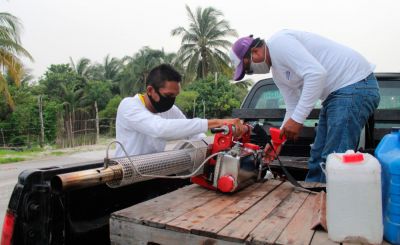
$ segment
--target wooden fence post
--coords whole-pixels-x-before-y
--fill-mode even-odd
[[[5,148],[6,146],[4,136],[3,128],[1,128],[2,139],[3,143],[3,147]]]
[[[38,98],[39,109],[40,125],[41,129],[41,133],[39,143],[41,148],[43,147],[44,143],[44,124],[42,107],[43,107],[42,101],[42,97],[40,94]]]
[[[99,119],[98,110],[97,101],[95,101],[95,105],[96,121],[96,144],[99,143]]]

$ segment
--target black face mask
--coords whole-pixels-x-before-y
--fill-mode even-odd
[[[156,101],[149,95],[148,96],[150,100],[152,105],[156,111],[160,113],[163,112],[167,111],[173,107],[175,101],[175,97],[164,96],[162,95],[156,90],[156,93],[159,95],[160,99],[158,102]]]

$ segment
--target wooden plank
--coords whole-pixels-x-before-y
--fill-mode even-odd
[[[264,197],[269,193],[279,186],[283,182],[275,180],[271,180],[264,183],[259,183],[255,184],[236,194],[237,201],[220,212],[210,217],[202,223],[194,226],[192,229],[191,233],[212,237],[216,237],[216,234],[237,217],[243,213]]]
[[[190,232],[193,227],[200,225],[209,218],[214,215],[225,209],[231,205],[235,202],[241,197],[238,192],[231,195],[223,194],[219,193],[217,198],[195,208],[189,212],[186,213],[167,223],[165,227],[167,229],[182,232]],[[273,186],[279,185],[282,182],[272,182],[277,184]],[[217,193],[213,191],[209,193]],[[254,189],[255,187],[249,187]]]
[[[179,201],[169,205],[166,209],[156,210],[146,215],[144,219],[143,218],[143,223],[150,226],[160,228],[165,228],[167,223],[172,221],[172,220],[176,219],[180,216],[197,209],[207,204],[217,198],[220,198],[221,194],[215,191],[206,191],[201,194],[194,197],[190,198],[190,193],[186,193],[180,197],[179,196]]]
[[[250,234],[248,240],[252,244],[274,244],[285,228],[289,222],[290,222],[305,200],[308,197],[309,193],[305,192],[293,192],[262,221]]]
[[[285,182],[276,189],[266,196],[261,200],[232,222],[221,230],[217,235],[217,238],[227,240],[229,241],[242,242],[247,238],[249,234],[264,218],[268,216],[270,212],[284,200],[293,190],[292,184]]]
[[[310,245],[339,245],[339,243],[336,243],[328,238],[328,236],[327,232],[320,230],[315,231],[315,232]]]
[[[236,199],[232,196],[224,195],[220,194],[221,196],[209,202],[204,204],[185,214],[171,221],[166,224],[166,229],[172,230],[180,232],[185,232],[189,233],[192,227],[196,224],[204,222],[208,218],[223,209],[232,204]]]
[[[138,224],[124,220],[120,220],[119,217],[115,217],[110,220],[110,239],[112,245],[137,245],[135,244],[146,245],[152,243],[166,245],[188,244],[219,245],[238,245],[238,243],[234,243],[217,239],[210,238],[188,233],[181,233],[147,226],[140,224]]]
[[[302,245],[309,244],[313,236],[314,232],[311,228],[312,224],[312,215],[315,205],[320,205],[316,202],[318,195],[314,194],[310,194],[305,201],[293,218],[287,226],[283,231],[276,242],[278,244],[283,244]]]
[[[171,207],[178,205],[178,204],[187,200],[203,194],[208,191],[195,184],[186,186],[177,190],[147,201],[113,213],[112,216],[129,221],[136,223],[143,223],[143,220],[146,220],[149,215],[150,217],[155,213],[161,213]]]
[[[323,191],[322,191],[318,193],[317,201],[314,207],[315,209],[313,213],[313,220],[312,218],[313,229],[315,229],[318,227],[322,227],[326,232],[327,230],[326,211],[326,193]]]

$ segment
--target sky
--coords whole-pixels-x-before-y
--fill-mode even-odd
[[[337,0],[333,1],[317,0],[248,0],[244,1],[226,0],[119,0],[0,0],[0,11],[10,13],[19,18],[23,25],[21,36],[22,45],[31,53],[35,60],[34,62],[23,59],[27,67],[31,69],[34,76],[39,79],[51,64],[69,63],[69,56],[75,61],[83,57],[101,63],[106,55],[121,58],[127,55],[132,55],[145,46],[155,49],[163,49],[167,52],[176,52],[180,45],[180,37],[171,37],[171,30],[180,26],[187,27],[189,23],[185,6],[187,4],[193,11],[198,7],[213,7],[221,11],[225,18],[241,37],[251,34],[266,39],[280,29],[294,29],[312,32],[322,35],[352,48],[364,55],[371,63],[376,64],[376,72],[400,72],[400,0]],[[233,42],[236,38],[227,38]]]

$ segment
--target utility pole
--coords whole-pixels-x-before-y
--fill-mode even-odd
[[[40,94],[38,98],[39,110],[40,124],[41,128],[40,143],[39,141],[40,147],[42,147],[44,146],[44,127],[43,112],[42,97]]]

